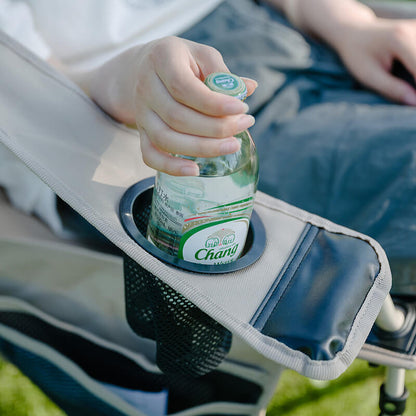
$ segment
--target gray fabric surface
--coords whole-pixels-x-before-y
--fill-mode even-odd
[[[414,108],[394,104],[360,86],[347,72],[333,51],[317,41],[306,38],[296,31],[277,13],[246,0],[228,0],[193,29],[181,36],[216,47],[223,55],[226,63],[232,72],[258,80],[259,86],[253,97],[249,98],[250,111],[256,116],[256,124],[251,130],[261,160],[259,189],[299,207],[371,236],[380,242],[389,257],[393,273],[393,292],[416,295],[416,222],[416,112]]]

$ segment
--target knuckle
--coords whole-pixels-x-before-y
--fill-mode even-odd
[[[401,42],[409,40],[413,35],[414,33],[413,27],[412,27],[406,22],[398,22],[394,27],[393,32],[393,36],[392,38],[394,42]]]
[[[138,97],[142,97],[145,93],[147,84],[147,80],[142,77],[138,77],[136,80],[135,90],[137,98]],[[137,103],[136,104],[137,106]]]
[[[234,130],[236,131],[236,129],[231,128],[228,123],[224,120],[222,120],[213,124],[213,132],[214,137],[219,138],[224,138],[232,135]]]
[[[141,142],[141,147],[142,159],[145,164],[150,167],[154,167],[152,165],[152,159],[149,155],[147,151],[146,146],[143,145],[143,142]]]
[[[182,101],[185,99],[185,95],[187,88],[187,82],[185,78],[182,74],[175,72],[171,74],[171,75],[168,82],[168,88],[172,96],[178,101]]]
[[[211,139],[205,138],[199,138],[190,136],[186,140],[181,142],[180,147],[176,153],[183,155],[199,157],[211,157],[212,153],[211,148],[212,144],[210,142],[216,141]]]
[[[192,155],[196,155],[204,157],[210,157],[211,155],[209,141],[213,141],[212,140],[206,139],[196,139],[192,144],[192,149],[189,149],[188,153],[192,153]]]
[[[213,47],[208,45],[204,45],[205,51],[205,53],[209,56],[214,60],[217,60],[222,61],[222,55],[217,49]]]
[[[152,42],[148,57],[151,62],[157,65],[164,62],[165,56],[173,47],[173,41],[174,43],[173,37],[166,37],[159,39]]]
[[[227,130],[223,123],[219,123],[213,126],[213,136],[217,138],[221,138],[226,136]]]
[[[152,141],[155,146],[159,148],[166,149],[169,141],[169,135],[166,129],[159,129],[154,132],[152,137]]]
[[[167,158],[163,158],[160,162],[159,170],[160,170],[171,175],[175,175],[175,167],[172,161],[169,157],[165,157]]]
[[[211,46],[207,46],[208,53],[213,57],[215,58],[222,59],[222,54],[215,48]]]
[[[217,95],[211,95],[211,94],[204,97],[204,104],[206,109],[205,111],[211,115],[216,116],[220,116],[226,112],[226,110],[222,109],[225,107],[224,106],[223,102],[219,99]]]
[[[147,166],[152,168],[155,166],[153,166],[150,158],[149,158],[144,154],[142,154],[142,159],[145,165],[147,165]]]
[[[163,121],[167,122],[165,123],[174,129],[178,131],[180,131],[186,122],[186,119],[180,111],[167,111]]]

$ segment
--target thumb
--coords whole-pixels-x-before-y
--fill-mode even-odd
[[[247,88],[247,96],[248,96],[252,95],[258,86],[258,82],[250,78],[242,77],[241,77],[245,83]]]
[[[193,54],[197,62],[200,72],[201,79],[204,80],[210,74],[216,72],[230,72],[230,71],[224,61],[222,56],[220,52],[214,48],[206,45],[200,44],[194,44]],[[241,77],[245,83],[247,88],[247,96],[251,95],[255,90],[259,84],[254,80],[249,78]]]
[[[206,45],[200,44],[194,44],[194,47],[192,53],[196,61],[200,71],[200,76],[203,81],[210,74],[216,72],[230,72],[224,61],[222,56],[220,52],[214,48]]]

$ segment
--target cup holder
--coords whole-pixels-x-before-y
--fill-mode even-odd
[[[254,209],[252,214],[248,234],[243,252],[239,259],[231,263],[216,265],[205,265],[189,262],[170,255],[162,251],[149,242],[146,238],[147,227],[149,219],[151,206],[154,182],[154,176],[143,180],[130,187],[125,193],[120,201],[119,212],[121,222],[125,230],[130,237],[145,250],[160,260],[166,263],[188,271],[206,274],[217,274],[233,272],[244,268],[252,264],[259,259],[265,248],[266,239],[265,234],[265,229],[261,220]]]

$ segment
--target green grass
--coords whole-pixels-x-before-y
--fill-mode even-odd
[[[370,368],[366,362],[356,360],[350,368],[338,379],[327,383],[315,383],[292,371],[285,371],[274,397],[269,406],[267,416],[350,416],[355,415],[378,416],[378,392],[383,379],[384,371],[382,367]],[[58,409],[46,396],[12,365],[0,360],[0,416],[65,416],[65,413]],[[414,416],[414,410],[416,406],[416,371],[407,371],[406,382],[410,395],[405,416]]]
[[[14,366],[0,359],[0,416],[65,416],[65,414],[53,403],[26,377]]]
[[[367,362],[356,360],[350,368],[338,379],[325,384],[321,383],[316,384],[292,371],[286,371],[283,375],[274,397],[269,406],[267,416],[347,416],[358,415],[375,416],[379,414],[378,406],[379,390],[384,378],[384,368],[380,367],[374,368],[369,366]],[[416,405],[416,371],[408,371],[406,375],[406,385],[410,393],[405,416],[414,416]]]

